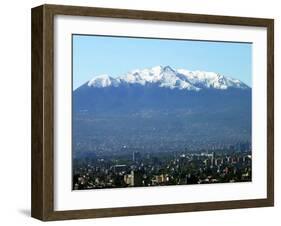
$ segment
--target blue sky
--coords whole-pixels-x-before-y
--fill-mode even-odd
[[[252,87],[252,44],[248,43],[215,42],[205,41],[181,40],[154,39],[118,37],[83,35],[73,35],[73,89],[77,88],[95,76],[102,74],[107,74],[113,77],[119,76],[134,69],[139,69],[151,67],[159,65],[163,66],[168,65],[175,69],[182,68],[189,70],[213,71],[229,77],[236,78],[242,81]]]

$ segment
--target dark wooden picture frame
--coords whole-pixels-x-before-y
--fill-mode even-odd
[[[43,5],[32,9],[32,122],[32,191],[31,213],[32,217],[45,221],[56,220],[91,218],[135,215],[168,213],[194,211],[258,207],[274,206],[274,19],[269,19],[236,17],[203,15],[146,11],[100,8],[52,5]],[[54,15],[94,16],[99,17],[119,18],[164,21],[188,22],[214,24],[265,27],[267,30],[267,198],[263,199],[255,199],[232,201],[205,202],[203,203],[187,203],[163,205],[112,208],[71,210],[69,211],[54,211],[54,155],[53,151],[54,115],[54,61]]]

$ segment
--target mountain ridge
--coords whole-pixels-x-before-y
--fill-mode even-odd
[[[144,86],[151,85],[164,88],[184,90],[195,91],[199,91],[205,89],[210,89],[225,90],[230,88],[247,89],[251,89],[248,85],[237,79],[231,78],[214,72],[198,71],[191,71],[184,69],[174,69],[169,66],[156,66],[150,68],[140,69],[136,69],[129,72],[124,75],[118,76],[114,78],[106,74],[96,76],[84,84],[90,87],[100,88],[125,86],[136,85]],[[80,87],[76,88],[79,89]]]

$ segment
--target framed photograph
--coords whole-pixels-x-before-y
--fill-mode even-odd
[[[99,8],[52,5],[43,5],[32,9],[32,216],[43,221],[105,217],[241,208],[274,206],[274,19],[252,18]]]

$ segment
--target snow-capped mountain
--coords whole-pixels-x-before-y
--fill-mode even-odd
[[[204,89],[210,89],[225,90],[229,88],[250,89],[247,85],[239,80],[224,76],[214,72],[196,71],[189,71],[185,69],[174,69],[169,66],[157,66],[152,68],[140,69],[134,70],[124,75],[114,78],[106,74],[102,75],[96,76],[86,84],[90,87],[95,87],[99,88],[110,87],[118,87],[124,85],[130,85],[137,84],[143,86],[150,85],[154,85],[158,87],[163,87],[171,89],[198,91]]]
[[[136,145],[137,150],[156,151],[171,151],[176,147],[183,150],[187,147],[205,148],[206,144],[218,143],[227,145],[234,142],[251,140],[252,89],[239,80],[229,78],[212,72],[190,71],[183,69],[174,69],[168,66],[164,67],[158,66],[149,69],[135,70],[119,77],[104,75],[97,76],[88,82],[73,91],[72,107],[73,113],[73,136],[75,148],[84,151],[96,146],[99,153],[110,151],[118,152],[125,151],[122,147],[126,145]],[[154,148],[159,146],[159,150]]]

